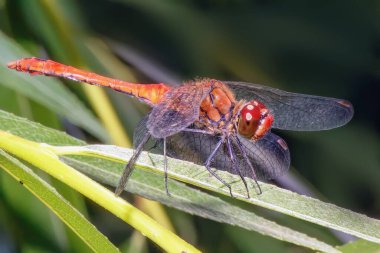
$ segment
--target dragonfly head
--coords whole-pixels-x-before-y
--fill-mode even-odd
[[[247,138],[256,140],[264,136],[266,132],[268,132],[274,120],[273,115],[269,113],[269,111],[264,104],[256,100],[252,100],[244,104],[241,108],[238,119],[238,133],[243,136]]]

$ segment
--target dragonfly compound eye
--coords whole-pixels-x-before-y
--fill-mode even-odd
[[[252,100],[244,105],[240,112],[238,126],[238,130],[239,134],[247,138],[256,140],[260,138],[265,135],[265,134],[270,128],[273,122],[273,115],[271,115],[265,105],[260,102],[256,100]]]

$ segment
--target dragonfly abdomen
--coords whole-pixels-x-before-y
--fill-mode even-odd
[[[80,82],[84,82],[89,84],[112,88],[117,91],[125,93],[138,98],[144,102],[153,105],[158,103],[166,92],[172,88],[164,83],[154,84],[137,84],[106,77],[90,72],[62,64],[51,60],[47,60],[34,57],[29,58],[24,58],[20,60],[9,63],[7,67],[23,72],[27,72],[33,75],[41,75],[61,77]]]

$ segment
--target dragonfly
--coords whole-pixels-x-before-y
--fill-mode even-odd
[[[139,123],[134,132],[134,153],[122,172],[115,194],[120,195],[124,190],[137,160],[148,141],[153,138],[160,146],[164,157],[164,176],[166,193],[170,195],[168,188],[168,169],[167,156],[189,161],[205,166],[209,173],[226,186],[233,197],[231,185],[218,175],[217,170],[224,170],[239,176],[243,182],[249,199],[249,189],[245,177],[253,179],[258,193],[262,193],[258,180],[271,180],[283,174],[290,168],[290,155],[288,146],[282,138],[271,132],[271,128],[298,131],[313,131],[326,130],[342,126],[352,119],[354,112],[352,104],[348,100],[334,98],[294,93],[262,85],[243,82],[223,81],[207,78],[201,78],[185,82],[179,86],[171,86],[163,83],[145,84],[132,83],[103,76],[50,60],[33,57],[9,62],[8,68],[32,74],[60,77],[93,85],[108,87],[136,98],[152,107],[151,112]]]

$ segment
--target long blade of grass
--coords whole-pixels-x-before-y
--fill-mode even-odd
[[[359,253],[357,252],[364,253],[379,253],[380,251],[380,244],[378,244],[364,240],[358,239],[358,240],[351,242],[341,246],[337,247],[341,252],[346,253]]]
[[[95,252],[119,252],[119,250],[100,232],[80,213],[69,203],[52,187],[35,174],[34,172],[19,161],[6,153],[0,149],[0,167],[3,169],[30,191],[47,206],[51,210],[68,226]]]
[[[166,195],[166,190],[164,186],[163,179],[161,175],[142,170],[135,170],[127,186],[128,191],[160,202],[171,207],[212,220],[236,226],[284,241],[323,252],[338,252],[334,247],[319,240],[311,237],[305,234],[283,226],[259,216],[252,212],[243,209],[234,204],[196,189],[191,188],[180,182],[173,180],[169,181],[170,197]],[[62,158],[74,167],[98,181],[115,186],[118,182],[120,174],[116,168],[120,167],[114,163],[100,159],[80,161],[85,157],[66,157]]]
[[[380,243],[380,221],[322,201],[295,193],[275,186],[270,184],[260,182],[263,193],[258,196],[253,190],[250,194],[251,198],[247,198],[245,187],[238,176],[229,173],[224,171],[217,171],[218,175],[233,187],[232,193],[238,199],[301,219],[330,228],[338,230],[373,242]],[[229,191],[220,181],[213,177],[210,177],[209,173],[203,166],[199,166],[188,162],[174,159],[169,159],[169,177],[216,192],[229,196]],[[123,163],[127,162],[129,158],[132,154],[132,150],[122,148],[114,146],[102,145],[91,145],[93,146],[71,147],[57,147],[53,148],[57,154],[86,155],[109,159]],[[162,156],[158,155],[143,153],[137,163],[135,167],[149,171],[162,174],[164,173]],[[254,181],[250,178],[246,178],[249,185],[254,185]]]
[[[163,249],[168,252],[199,252],[198,250],[168,230],[164,228],[155,221],[135,207],[118,197],[108,190],[88,177],[79,172],[61,161],[55,154],[50,151],[47,144],[41,144],[27,140],[0,130],[0,148],[18,157],[49,174],[74,189],[112,213],[129,224],[156,243]]]

